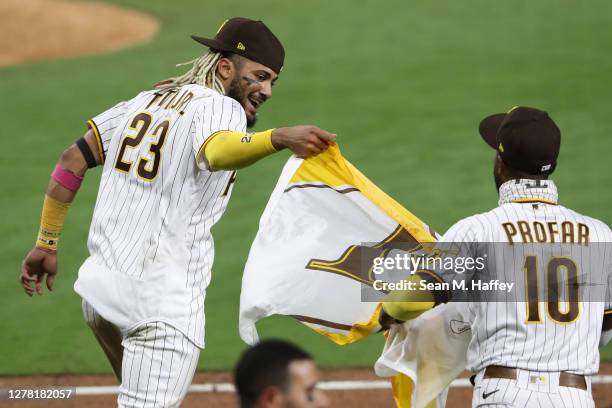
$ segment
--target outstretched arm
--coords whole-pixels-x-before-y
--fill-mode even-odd
[[[384,330],[389,329],[391,324],[414,319],[426,311],[432,308],[437,304],[434,292],[420,287],[421,280],[426,280],[421,274],[415,274],[404,280],[412,283],[414,289],[410,290],[395,290],[390,292],[383,301],[382,308],[379,317],[379,323]]]
[[[204,155],[209,168],[213,170],[236,170],[250,165],[263,158],[284,148],[288,148],[298,156],[306,158],[320,153],[327,149],[331,144],[335,143],[336,135],[330,133],[315,126],[296,126],[294,127],[279,128],[251,134],[232,131],[222,131],[218,132],[208,139],[204,146]]]
[[[90,128],[81,140],[67,148],[62,154],[50,179],[43,204],[39,233],[34,247],[26,256],[22,263],[20,282],[26,294],[32,296],[35,290],[41,296],[43,292],[42,283],[45,279],[48,290],[52,290],[57,270],[57,258],[56,253],[57,245],[67,211],[75,196],[87,169],[100,164],[101,160],[97,146],[96,136]]]

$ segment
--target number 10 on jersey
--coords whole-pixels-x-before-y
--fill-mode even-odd
[[[572,259],[565,257],[551,257],[547,264],[544,277],[546,298],[545,302],[547,315],[554,323],[565,324],[571,323],[578,319],[580,312],[579,294],[578,271],[576,263]],[[525,292],[527,307],[527,316],[526,323],[543,323],[540,309],[539,288],[540,283],[537,266],[537,255],[527,255],[524,263],[525,279]],[[561,300],[562,284],[565,284],[565,301]]]

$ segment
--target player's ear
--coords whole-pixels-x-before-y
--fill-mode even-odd
[[[259,397],[257,401],[257,406],[264,408],[270,408],[279,407],[283,405],[283,396],[281,391],[278,387],[274,386],[268,386],[261,392]]]
[[[221,57],[217,66],[217,73],[222,81],[226,81],[233,77],[235,72],[235,68],[234,65],[230,59],[223,57]]]
[[[494,164],[494,169],[495,175],[499,176],[503,173],[505,166],[503,160],[502,160],[500,155],[496,151],[496,154]]]

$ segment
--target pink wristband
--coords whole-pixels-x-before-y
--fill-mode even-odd
[[[78,191],[82,182],[84,177],[79,176],[70,171],[63,168],[58,164],[55,168],[52,174],[52,178],[64,187],[74,192]]]

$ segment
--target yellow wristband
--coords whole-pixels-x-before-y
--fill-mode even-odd
[[[403,321],[413,320],[429,309],[433,308],[435,304],[433,301],[429,302],[396,302],[383,302],[383,308],[386,313],[395,319]]]
[[[55,251],[56,250],[60,235],[67,212],[70,206],[70,203],[64,203],[56,200],[50,196],[46,195],[44,200],[39,231],[36,246],[42,248]]]
[[[383,308],[386,313],[395,319],[404,321],[411,320],[417,317],[421,314],[435,306],[435,299],[433,293],[428,290],[420,289],[420,283],[422,279],[419,275],[412,275],[404,280],[411,285],[413,289],[401,290],[394,290],[388,294],[383,303]]]

